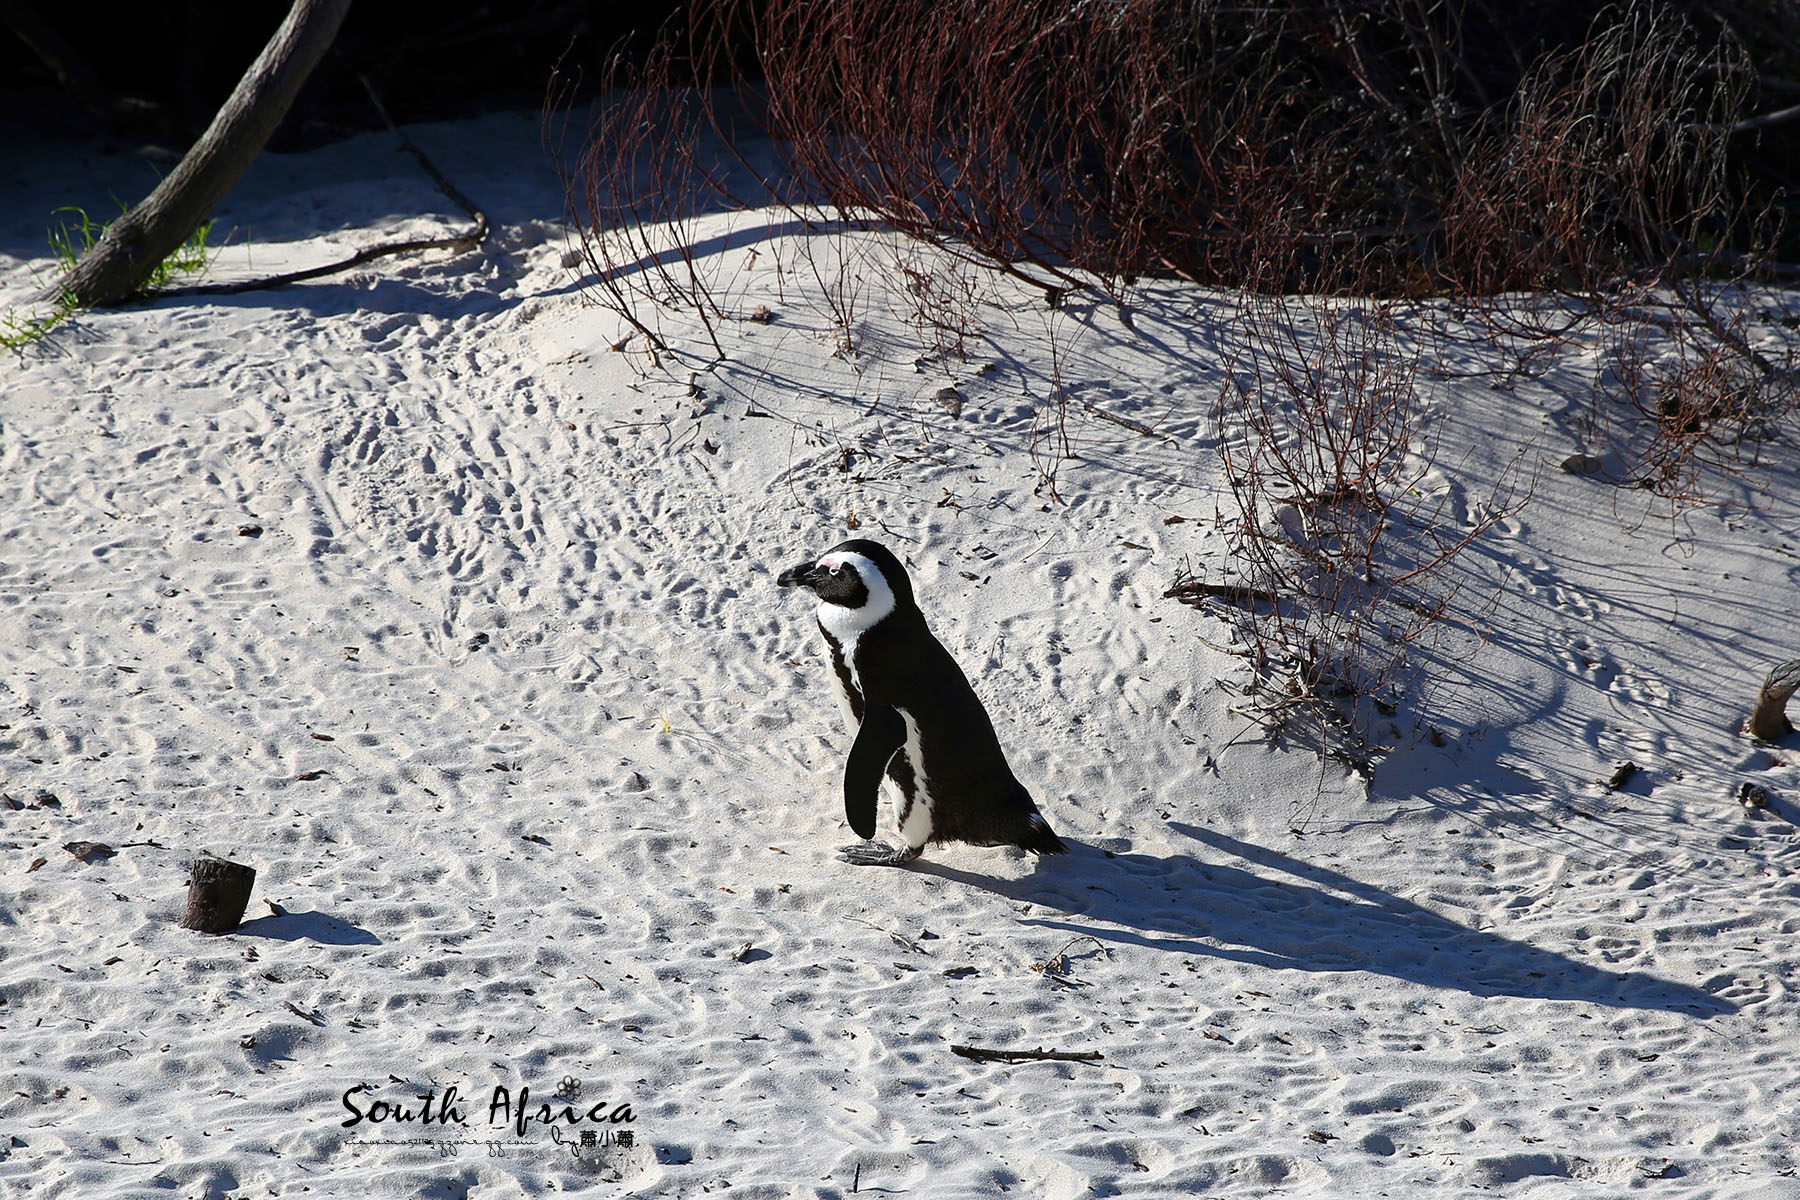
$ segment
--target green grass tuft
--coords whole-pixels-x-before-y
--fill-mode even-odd
[[[53,212],[75,214],[76,222],[63,221],[59,228],[48,231],[50,247],[64,273],[70,272],[104,235],[109,226],[95,221],[85,210],[77,206],[63,206]],[[152,296],[183,275],[204,271],[208,260],[208,240],[213,223],[209,221],[200,226],[179,248],[158,264],[136,291],[141,296]],[[121,205],[121,213],[128,211]]]
[[[75,220],[64,220],[46,234],[60,274],[67,275],[105,234],[108,225],[97,222],[79,206],[67,206],[56,209],[53,214],[73,214]],[[81,308],[70,294],[63,292],[46,313],[35,315],[0,314],[0,349],[19,350],[41,340]],[[153,296],[183,276],[203,272],[209,260],[208,240],[213,223],[209,221],[199,227],[182,246],[157,265],[136,292],[143,297]]]
[[[49,313],[42,315],[31,315],[19,316],[12,313],[0,313],[0,349],[11,350],[20,350],[42,339],[72,314],[75,306],[59,302]]]

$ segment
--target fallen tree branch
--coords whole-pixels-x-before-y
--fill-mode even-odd
[[[1733,134],[1761,128],[1800,118],[1800,104],[1783,109],[1744,118],[1723,127],[1724,132]]]
[[[485,240],[490,230],[488,217],[453,184],[391,118],[374,87],[365,75],[359,77],[373,104],[390,130],[445,194],[471,217],[475,224],[461,239],[476,245]]]
[[[1163,593],[1163,598],[1172,598],[1185,603],[1194,603],[1203,598],[1217,598],[1247,606],[1258,604],[1277,605],[1280,598],[1271,591],[1238,584],[1208,583],[1198,580],[1185,580],[1175,584]]]
[[[491,231],[490,219],[446,177],[425,154],[393,121],[372,85],[366,77],[360,77],[377,110],[404,150],[411,154],[447,197],[471,217],[474,223],[470,228],[457,234],[384,243],[364,248],[344,259],[329,264],[249,281],[194,285],[157,292],[157,297],[227,294],[277,287],[350,270],[372,260],[417,250],[474,248],[484,243]]]
[[[991,1051],[977,1045],[956,1045],[952,1044],[949,1051],[981,1063],[1020,1063],[1024,1061],[1048,1061],[1052,1063],[1099,1063],[1101,1051],[1046,1051],[1043,1046],[1033,1051]]]
[[[951,1051],[957,1055],[977,1061],[1015,1062],[1022,1061],[1050,1061],[1095,1062],[1102,1060],[1101,1052],[1068,1052],[1045,1050],[1041,1048],[1033,1050],[1012,1050],[994,1049],[952,1044]]]

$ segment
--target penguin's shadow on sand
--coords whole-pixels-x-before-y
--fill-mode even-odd
[[[1187,956],[1216,958],[1274,969],[1326,972],[1360,971],[1469,994],[1582,1002],[1618,1008],[1665,1010],[1709,1017],[1735,1011],[1735,1006],[1698,987],[1644,973],[1614,972],[1489,931],[1476,930],[1365,882],[1214,831],[1171,821],[1168,827],[1246,865],[1227,865],[1182,855],[1111,854],[1073,841],[1068,858],[1042,860],[1033,875],[1005,882],[927,861],[911,868],[1068,914],[1071,920],[1027,918],[1024,923]]]

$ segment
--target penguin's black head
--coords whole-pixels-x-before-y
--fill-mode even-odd
[[[868,539],[852,539],[838,544],[814,561],[808,561],[785,571],[776,579],[779,587],[802,586],[813,589],[823,606],[828,605],[864,614],[871,625],[897,608],[914,606],[910,581],[903,565],[887,548]]]

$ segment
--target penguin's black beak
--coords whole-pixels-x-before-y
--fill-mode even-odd
[[[809,560],[801,564],[784,571],[777,578],[777,585],[784,588],[794,586],[815,587],[824,573],[814,560]]]

